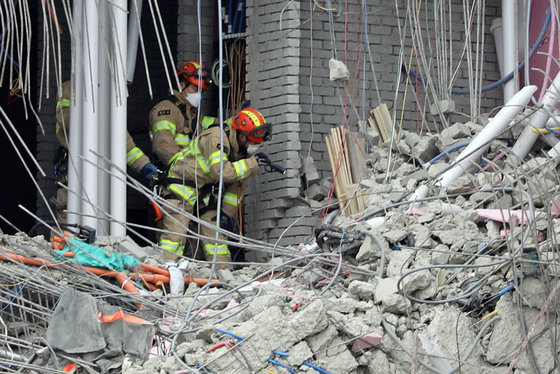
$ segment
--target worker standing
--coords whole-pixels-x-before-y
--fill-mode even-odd
[[[70,123],[70,107],[71,81],[67,81],[62,84],[62,89],[56,108],[56,138],[60,142],[53,161],[56,181],[58,186],[55,203],[56,218],[59,223],[66,223],[67,217],[66,211],[67,201],[67,190],[59,185],[67,185],[68,157],[68,142]],[[141,149],[136,146],[131,136],[127,130],[127,164],[130,168],[143,177],[149,180],[158,173],[156,166],[150,162],[150,160]],[[51,237],[55,234],[51,232]]]
[[[223,132],[219,125],[211,125],[192,141],[190,145],[175,155],[169,166],[163,191],[164,198],[178,210],[176,211],[169,210],[162,220],[164,230],[159,240],[159,246],[164,250],[164,259],[169,260],[176,260],[183,255],[186,240],[185,236],[190,219],[182,211],[192,214],[196,210],[204,221],[223,228],[229,229],[234,218],[237,208],[244,194],[244,190],[247,179],[258,172],[258,166],[271,164],[269,158],[262,153],[252,157],[247,151],[249,146],[260,144],[271,139],[271,128],[260,112],[252,108],[245,108],[224,125]],[[214,240],[216,230],[203,226],[201,231],[205,257],[208,261],[213,260],[215,255],[220,268],[225,267],[224,263],[231,262],[231,254],[223,236],[219,234],[218,243]],[[221,204],[220,221],[217,225],[217,200],[220,175],[224,189]]]
[[[150,129],[150,137],[152,141],[152,149],[159,162],[165,167],[169,166],[182,149],[189,145],[192,138],[199,126],[197,121],[198,109],[201,102],[202,92],[208,89],[211,82],[205,69],[196,61],[191,61],[182,65],[177,73],[180,85],[180,91],[174,90],[172,95],[156,104],[151,110],[149,115]],[[210,117],[204,117],[203,121],[215,121]]]

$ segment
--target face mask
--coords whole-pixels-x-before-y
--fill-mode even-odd
[[[187,100],[193,107],[198,108],[200,104],[201,100],[201,94],[197,92],[198,93],[190,93],[186,95],[186,98]]]
[[[252,144],[247,147],[247,152],[249,155],[253,155],[257,153],[259,151],[260,147],[260,145],[256,145]]]

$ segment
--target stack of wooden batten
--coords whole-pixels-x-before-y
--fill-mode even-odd
[[[366,175],[366,165],[365,144],[364,139],[359,137],[357,133],[349,133],[347,129],[343,126],[332,128],[326,137],[326,141],[335,187],[336,194],[340,209],[343,215],[348,216],[363,211],[367,198],[366,191],[360,188],[359,183]]]
[[[387,106],[384,102],[377,107],[371,110],[370,115],[368,119],[368,123],[370,127],[374,129],[379,135],[379,143],[382,144],[391,137],[392,120]]]

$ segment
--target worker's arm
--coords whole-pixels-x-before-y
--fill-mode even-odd
[[[142,169],[148,164],[151,163],[149,159],[144,153],[141,149],[136,146],[131,136],[127,130],[127,166],[129,167],[137,173],[141,173]],[[155,165],[153,168],[155,169]]]
[[[223,135],[223,149],[221,150],[220,142],[221,140],[219,127],[214,127],[201,134],[199,140],[199,144],[201,152],[207,161],[210,172],[218,179],[220,174],[220,163],[223,159],[223,181],[226,183],[232,183],[246,179],[252,175],[258,174],[258,164],[256,158],[251,157],[235,161],[228,160],[228,155],[230,151],[230,144],[227,136]]]
[[[168,165],[175,155],[183,149],[175,140],[178,127],[182,128],[184,119],[179,109],[170,100],[164,100],[152,108],[150,115],[150,122],[152,138],[152,149],[154,153],[163,164]]]

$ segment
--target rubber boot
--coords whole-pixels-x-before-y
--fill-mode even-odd
[[[231,261],[231,255],[229,254],[227,255],[217,255],[216,258],[216,265],[215,269],[218,270],[223,269],[227,269],[232,265],[228,265]],[[213,260],[213,255],[207,255],[205,260],[211,263]]]

